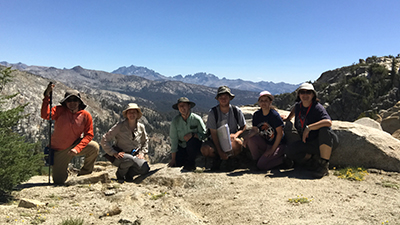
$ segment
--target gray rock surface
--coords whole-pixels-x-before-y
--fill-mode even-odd
[[[333,121],[333,129],[339,137],[340,143],[337,149],[332,153],[331,160],[331,166],[358,166],[368,168],[375,168],[390,171],[395,171],[400,172],[400,141],[394,138],[386,132],[380,131],[360,124],[340,121]]]
[[[382,128],[380,123],[368,117],[363,117],[359,119],[354,122],[354,123],[363,125],[368,127],[375,128],[375,129],[382,130]]]

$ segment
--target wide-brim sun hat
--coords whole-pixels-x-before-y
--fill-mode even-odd
[[[82,109],[86,108],[86,104],[83,101],[79,92],[80,91],[74,90],[67,90],[65,94],[63,99],[60,101],[61,105],[65,105],[67,99],[71,97],[75,97],[79,99],[81,103],[80,104],[80,108]]]
[[[127,114],[126,116],[128,110],[132,109],[136,109],[138,111],[138,115],[139,114],[137,119],[140,119],[142,116],[143,115],[141,110],[137,104],[135,103],[129,103],[126,108],[127,109],[123,110],[122,114],[124,118],[127,118]]]
[[[260,92],[258,100],[259,102],[259,99],[263,96],[268,96],[271,100],[272,102],[274,100],[274,96],[268,91],[264,91]]]
[[[178,110],[178,104],[184,102],[182,103],[187,103],[191,106],[189,107],[192,108],[196,105],[195,103],[190,101],[187,97],[181,97],[177,100],[177,104],[176,102],[172,107],[173,109]]]
[[[316,97],[317,97],[317,93],[314,88],[312,84],[306,82],[306,83],[301,84],[297,90],[296,89],[297,96],[299,95],[299,91],[302,90],[309,90],[313,91],[313,92],[315,96]]]
[[[225,94],[226,93],[230,95],[230,99],[232,100],[235,96],[236,95],[232,94],[230,88],[226,86],[220,86],[218,89],[217,94],[215,98],[216,99],[218,99],[218,96],[222,94]]]

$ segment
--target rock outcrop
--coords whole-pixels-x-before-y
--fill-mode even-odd
[[[333,121],[333,129],[339,137],[340,143],[337,149],[332,153],[331,160],[331,166],[358,166],[366,168],[374,168],[392,171],[400,172],[400,141],[392,137],[389,133],[381,131],[360,124],[340,121]]]

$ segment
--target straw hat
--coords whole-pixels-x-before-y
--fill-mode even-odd
[[[127,117],[126,115],[128,110],[132,109],[136,109],[138,111],[138,115],[139,114],[137,119],[140,119],[142,116],[143,115],[140,108],[139,107],[136,103],[129,103],[126,108],[127,109],[123,110],[122,114],[124,118],[128,118]]]

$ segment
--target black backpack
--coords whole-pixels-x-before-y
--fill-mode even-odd
[[[239,125],[239,120],[238,116],[239,114],[239,110],[236,106],[232,105],[230,105],[230,108],[232,108],[236,122],[237,122],[238,129],[240,128]],[[217,125],[218,119],[218,114],[217,107],[219,107],[219,105],[216,106],[211,109],[212,110],[214,114],[215,122]],[[210,129],[207,129],[207,133],[206,136],[210,136],[211,134]]]

